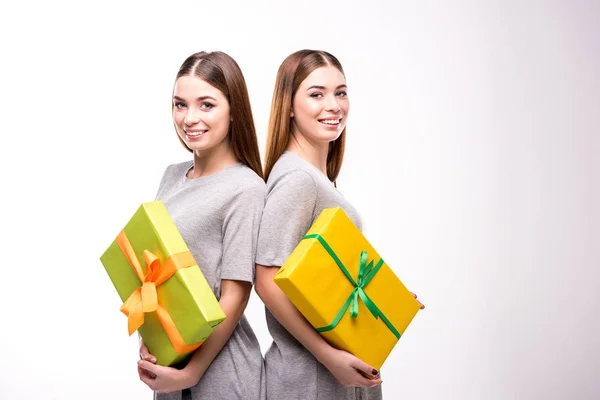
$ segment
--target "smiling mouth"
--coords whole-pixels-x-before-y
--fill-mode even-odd
[[[340,124],[341,118],[337,118],[339,119],[327,119],[319,120],[320,123],[325,125],[332,126],[336,126]]]
[[[186,135],[190,138],[197,138],[203,135],[208,131],[206,130],[202,130],[204,131],[195,131],[193,132],[185,131]]]

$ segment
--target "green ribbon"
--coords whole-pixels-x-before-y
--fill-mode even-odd
[[[381,258],[374,266],[373,259],[367,264],[368,255],[366,251],[361,251],[358,278],[358,282],[355,281],[340,259],[322,236],[318,234],[308,234],[302,239],[317,239],[335,262],[346,277],[353,285],[354,289],[330,325],[315,329],[319,332],[326,332],[334,329],[340,321],[348,308],[351,308],[349,313],[352,318],[358,317],[358,299],[361,298],[373,316],[377,319],[381,319],[398,340],[402,336],[368,296],[364,290],[365,286],[369,283],[382,266],[384,262]]]

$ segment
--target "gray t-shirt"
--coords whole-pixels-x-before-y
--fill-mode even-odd
[[[264,181],[249,168],[242,164],[233,165],[211,175],[191,180],[185,176],[194,163],[189,161],[169,166],[164,173],[156,198],[164,203],[169,213],[217,298],[221,296],[221,279],[253,282],[255,269],[254,261],[259,225],[264,205],[265,187]],[[204,374],[197,385],[191,388],[191,399],[231,400],[238,399],[249,400],[265,400],[265,377],[263,360],[258,341],[245,316],[242,316],[231,337]],[[182,398],[181,392],[166,394],[155,394],[155,400],[178,400]]]
[[[361,219],[357,212],[321,171],[295,153],[286,151],[275,164],[267,182],[267,195],[260,228],[256,260],[258,265],[281,267],[324,208],[341,207],[359,229],[362,229]],[[382,398],[381,386],[367,389],[345,387],[294,338],[266,308],[267,325],[274,341],[265,356],[267,380],[267,398],[278,400],[282,399],[289,400],[350,400],[361,399],[376,400]]]

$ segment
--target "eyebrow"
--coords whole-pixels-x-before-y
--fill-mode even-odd
[[[312,89],[316,89],[325,90],[326,88],[324,86],[314,85],[307,89],[307,91]],[[347,85],[345,84],[341,84],[343,85],[339,85],[336,89],[347,88]]]
[[[205,100],[210,99],[216,102],[217,100],[214,98],[210,96],[201,96],[196,99],[197,101],[201,101]],[[173,96],[173,99],[176,100],[184,102],[183,101],[185,100],[177,96]]]

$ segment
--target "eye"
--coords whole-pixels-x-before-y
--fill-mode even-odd
[[[322,93],[318,92],[314,92],[309,95],[313,98],[318,99],[323,97]]]
[[[213,108],[214,106],[213,104],[206,102],[204,102],[200,104],[200,106],[202,109],[209,110]]]
[[[338,91],[336,94],[336,96],[342,97],[346,97],[347,96],[347,92],[342,90],[343,91]]]
[[[185,107],[185,104],[181,102],[175,102],[174,106],[176,107],[174,108],[181,109]]]

